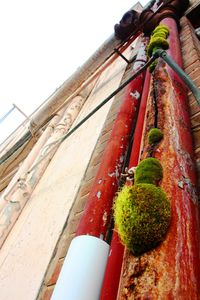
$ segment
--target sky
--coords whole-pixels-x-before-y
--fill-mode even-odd
[[[1,2],[0,19],[0,37],[1,41],[0,54],[0,143],[24,120],[24,116],[15,109],[2,123],[1,118],[11,109],[14,102],[28,116],[57,89],[68,77],[92,55],[95,51],[113,32],[114,24],[118,23],[124,13],[138,1],[132,0],[115,1],[111,0],[92,1],[90,0],[81,1],[73,0],[7,0]],[[144,5],[149,1],[141,0],[140,3]]]

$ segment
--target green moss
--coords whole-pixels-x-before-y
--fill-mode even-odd
[[[159,181],[163,178],[163,171],[162,166],[158,160],[154,158],[148,158],[140,162],[135,171],[135,176],[134,181],[135,179],[135,184],[146,183],[157,185]]]
[[[163,25],[160,25],[156,27],[152,33],[149,44],[147,48],[147,55],[150,57],[154,54],[156,50],[160,48],[164,49],[168,49],[169,45],[167,39],[167,38],[169,34],[169,30],[167,26]],[[155,60],[150,66],[149,70],[150,70],[151,73],[154,70],[157,63],[157,60]]]
[[[148,136],[148,141],[150,145],[158,142],[163,138],[163,133],[157,128],[153,128],[149,131]]]
[[[124,186],[122,190],[119,192],[114,205],[114,214],[115,224],[119,235],[122,241],[126,246],[130,250],[136,255],[139,255],[157,246],[164,238],[170,223],[170,205],[166,193],[162,189],[151,184],[137,184],[139,185],[128,186]]]
[[[152,36],[150,42],[150,43],[147,49],[147,53],[150,58],[154,52],[159,48],[166,49],[168,49],[169,45],[167,40],[165,38],[158,36],[156,37]]]
[[[154,70],[158,62],[157,58],[149,67],[149,71],[151,74]]]
[[[165,25],[161,24],[159,25],[153,30],[152,35],[153,35],[159,32],[160,33],[164,33],[167,37],[169,34],[169,28]]]

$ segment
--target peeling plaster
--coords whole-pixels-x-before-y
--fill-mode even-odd
[[[130,93],[131,96],[137,100],[140,98],[140,94],[136,89],[135,91]]]
[[[102,218],[103,222],[103,226],[105,226],[107,223],[108,213],[105,211]]]
[[[123,163],[124,159],[124,158],[123,154],[121,157],[120,155],[120,163]]]
[[[101,191],[98,191],[97,194],[97,198],[100,199],[101,195]]]
[[[110,177],[114,177],[115,176],[115,172],[111,173],[108,173],[109,178]]]

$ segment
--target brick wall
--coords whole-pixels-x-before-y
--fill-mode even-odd
[[[183,63],[185,71],[197,85],[200,89],[200,42],[195,35],[194,30],[191,24],[187,18],[183,17],[181,20],[181,26],[180,37],[183,59]],[[191,92],[189,91],[188,95],[190,115],[191,117],[191,125],[194,144],[194,148],[197,167],[198,176],[199,180],[198,182],[198,186],[200,189],[200,107]]]
[[[76,230],[81,217],[83,213],[85,204],[87,200],[90,190],[97,172],[104,150],[109,139],[115,119],[123,98],[124,90],[122,90],[115,98],[115,100],[112,105],[95,148],[78,193],[70,214],[69,218],[66,223],[64,230],[62,234],[55,250],[54,256],[51,262],[47,271],[41,291],[38,299],[43,300],[48,300],[50,299],[58,277],[61,270],[62,265],[72,239],[75,235]],[[131,69],[129,65],[123,77],[122,82],[126,80],[130,77]]]

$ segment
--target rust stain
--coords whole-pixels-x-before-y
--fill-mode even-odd
[[[164,65],[161,61],[155,73],[158,116],[158,128],[162,130],[164,134],[164,139],[153,150],[153,156],[159,159],[163,167],[164,175],[161,185],[168,195],[171,204],[172,216],[171,224],[165,240],[155,249],[138,257],[133,256],[127,249],[125,252],[121,280],[119,289],[118,300],[133,299],[192,299],[190,300],[200,299],[199,292],[199,270],[198,272],[199,256],[198,248],[199,240],[199,234],[197,233],[198,223],[198,217],[197,196],[195,188],[194,171],[191,150],[184,139],[188,137],[188,127],[186,122],[186,118],[180,118],[182,108],[178,108],[179,103],[170,78]],[[142,159],[148,157],[149,149],[147,133],[154,126],[155,112],[153,101],[154,94],[152,90],[148,101],[143,140]]]

